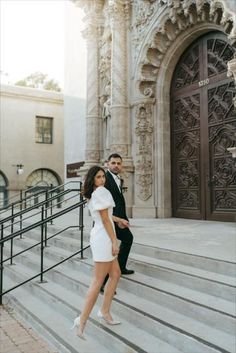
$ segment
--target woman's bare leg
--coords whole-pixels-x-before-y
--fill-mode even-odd
[[[121,273],[118,261],[116,259],[112,262],[109,273],[109,278],[105,289],[102,307],[101,306],[101,311],[105,318],[112,320],[112,318],[110,312],[111,303],[117,286]]]
[[[83,332],[86,322],[95,304],[99,294],[101,286],[107,273],[109,273],[111,269],[112,262],[95,262],[92,282],[88,290],[86,297],[84,306],[80,316],[80,320],[81,330]]]

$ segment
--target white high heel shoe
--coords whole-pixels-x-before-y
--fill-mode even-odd
[[[104,317],[105,316],[101,313],[100,309],[97,314],[97,315],[99,319],[99,320],[101,324],[103,320],[106,324],[111,325],[117,325],[121,324],[121,322],[116,320],[110,320]]]
[[[77,330],[76,329],[77,337],[78,335],[81,339],[86,340],[85,336],[84,336],[82,331],[81,330],[80,320],[80,316],[79,316],[75,318],[74,321],[73,326],[71,328],[72,331],[75,327]]]

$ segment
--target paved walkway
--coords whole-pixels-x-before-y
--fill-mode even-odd
[[[48,344],[25,323],[24,323],[22,319],[19,320],[15,313],[13,309],[6,305],[2,305],[4,306],[0,306],[0,352],[3,353],[57,353]]]

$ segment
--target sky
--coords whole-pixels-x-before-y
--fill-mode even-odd
[[[0,68],[1,72],[1,79],[3,83],[13,84],[17,81],[26,77],[35,72],[39,71],[48,75],[48,77],[56,80],[62,89],[64,86],[64,38],[65,16],[65,2],[70,0],[0,0],[1,28],[1,40],[0,44],[1,54]]]

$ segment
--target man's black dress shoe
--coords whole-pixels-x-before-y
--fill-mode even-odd
[[[121,271],[121,274],[124,275],[134,274],[134,272],[136,271],[132,270],[125,269]]]
[[[100,289],[100,293],[103,294],[104,292],[104,287],[103,285]],[[118,293],[115,291],[114,295],[116,295]]]

